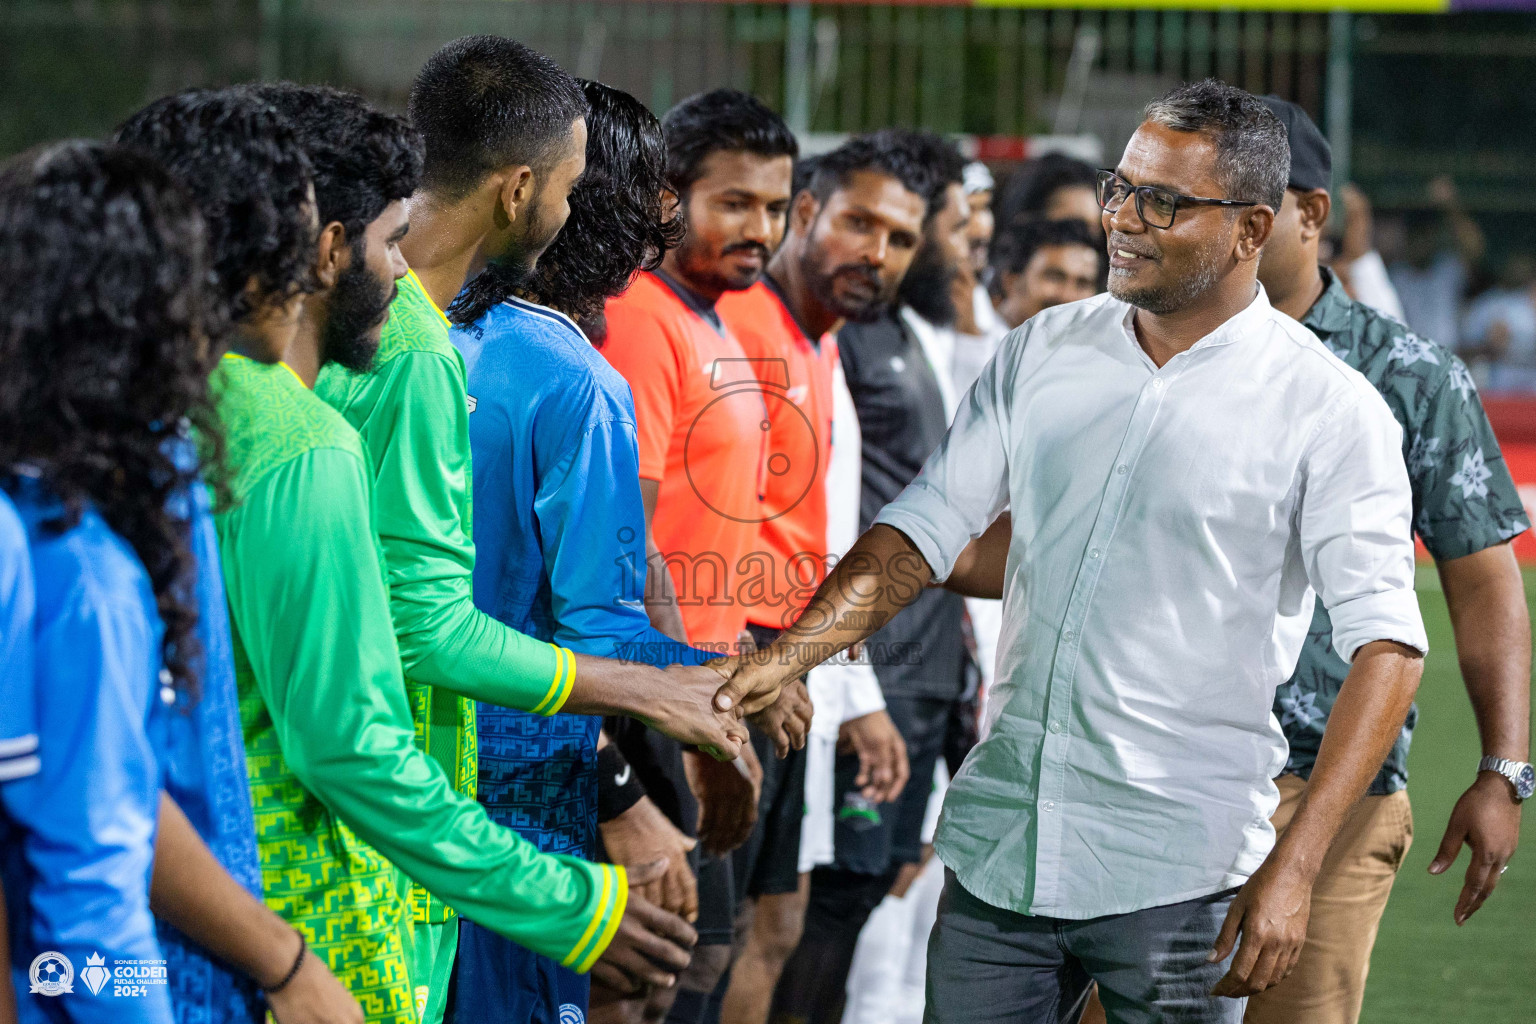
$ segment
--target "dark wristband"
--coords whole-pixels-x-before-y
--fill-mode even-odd
[[[598,783],[597,819],[599,824],[613,820],[634,806],[645,794],[644,788],[616,744],[610,743],[599,751],[597,759]]]
[[[269,995],[278,993],[291,983],[296,976],[304,962],[307,952],[307,943],[303,934],[296,931],[301,941],[301,945],[292,965],[283,979],[275,985],[263,988],[263,992]]]

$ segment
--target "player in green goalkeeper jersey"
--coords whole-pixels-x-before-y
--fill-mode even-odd
[[[362,245],[345,255],[344,235],[328,223],[321,233],[316,276],[325,289],[311,299],[285,363],[267,366],[231,353],[213,382],[232,466],[232,503],[218,515],[267,900],[300,929],[347,983],[372,1022],[415,1024],[421,998],[420,928],[412,924],[395,868],[453,908],[518,942],[585,971],[605,958],[607,977],[662,984],[685,960],[691,933],[681,921],[629,895],[625,868],[539,854],[512,831],[495,826],[418,745],[391,620],[384,562],[375,531],[373,481],[369,455],[354,429],[308,389],[321,365],[331,358],[366,367],[378,324],[358,333],[327,330],[341,307],[338,280],[353,259],[363,260],[378,289],[406,271],[397,246],[407,227],[404,201],[395,196],[367,226]],[[571,652],[545,644],[543,652],[559,697],[575,665]],[[728,746],[723,730],[710,737]]]
[[[471,469],[465,370],[443,313],[472,271],[489,259],[529,270],[569,215],[566,197],[585,166],[585,99],[577,83],[548,59],[511,40],[479,35],[450,43],[431,58],[418,76],[411,99],[412,122],[425,138],[424,184],[409,201],[413,229],[401,247],[414,270],[402,278],[372,371],[360,374],[335,366],[322,373],[315,390],[357,429],[372,461],[377,530],[387,564],[391,610],[421,744],[443,767],[459,792],[473,795],[477,771],[475,699],[545,715],[560,712],[631,715],[684,742],[721,747],[720,736],[746,737],[742,725],[709,710],[722,673],[699,666],[662,669],[553,651],[475,608],[472,595]],[[416,935],[415,984],[428,986],[423,1021],[440,1019],[458,935],[451,909],[418,888],[410,895]]]

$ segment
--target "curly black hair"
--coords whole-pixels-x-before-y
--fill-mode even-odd
[[[715,151],[741,151],[765,157],[788,156],[793,160],[799,156],[798,142],[782,118],[756,97],[738,90],[723,88],[686,98],[665,113],[662,120],[668,148],[668,177],[679,193],[686,195],[689,188],[703,175],[703,162]]]
[[[932,132],[887,127],[873,133],[868,137],[872,143],[885,149],[896,152],[922,163],[928,170],[929,183],[925,198],[927,205],[925,217],[931,219],[944,205],[948,187],[963,183],[965,159],[953,143]]]
[[[424,151],[420,135],[404,118],[378,110],[356,93],[327,86],[284,83],[251,85],[243,89],[274,108],[290,123],[311,165],[320,224],[340,222],[355,256],[360,258],[363,234],[391,202],[411,196],[422,179]]]
[[[292,127],[274,108],[245,89],[191,90],[156,100],[130,117],[115,133],[115,142],[147,151],[173,173],[192,195],[204,217],[219,309],[231,324],[253,312],[245,288],[253,277],[261,294],[283,296],[314,289],[312,270],[317,235],[310,164]]]
[[[194,201],[157,162],[139,152],[94,142],[67,142],[22,154],[0,169],[0,473],[12,484],[19,468],[35,466],[48,490],[65,504],[60,531],[73,525],[88,502],[133,548],[149,575],[164,628],[163,657],[177,689],[197,691],[195,565],[182,496],[198,480],[198,461],[186,458],[188,425],[205,438],[219,436],[207,385],[213,356],[202,322],[210,302],[203,223]]]
[[[433,54],[418,72],[409,98],[409,116],[425,141],[425,184],[453,200],[470,192],[499,168],[524,164],[538,171],[546,170],[550,154],[571,135],[573,122],[587,113],[578,82],[550,58],[514,40],[492,35],[474,35],[450,42]]]
[[[943,190],[936,183],[935,172],[924,153],[903,144],[903,138],[889,129],[875,133],[854,137],[833,150],[817,157],[806,175],[796,175],[804,179],[804,188],[809,190],[818,203],[825,203],[830,196],[848,184],[853,174],[863,171],[873,172],[894,178],[905,188],[919,196],[927,203],[934,192]]]
[[[666,175],[667,150],[660,123],[643,104],[625,92],[586,80],[581,84],[589,107],[585,173],[569,196],[570,217],[526,281],[510,281],[511,272],[492,262],[466,286],[449,313],[457,323],[471,323],[512,293],[559,310],[578,320],[588,320],[602,311],[606,299],[624,292],[638,271],[657,269],[666,253],[680,243],[687,230]]]

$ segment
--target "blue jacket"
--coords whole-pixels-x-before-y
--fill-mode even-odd
[[[646,572],[644,514],[640,496],[633,402],[627,383],[593,348],[572,320],[544,307],[515,299],[493,308],[473,326],[452,332],[467,368],[474,486],[475,604],[516,629],[582,653],[658,664],[701,663],[715,657],[668,639],[649,624],[643,601]],[[515,829],[547,851],[592,856],[596,835],[596,743],[601,721],[585,716],[558,715],[546,718],[483,704],[479,706],[479,795],[494,819]]]
[[[27,530],[36,585],[35,678],[40,771],[0,788],[13,840],[5,844],[3,872],[11,939],[12,974],[21,1022],[166,1022],[172,1019],[167,985],[147,985],[142,994],[117,996],[110,980],[94,995],[88,984],[88,957],[100,954],[109,972],[120,960],[162,961],[149,908],[149,886],[162,777],[158,752],[164,740],[166,709],[160,682],[162,629],[149,579],[129,546],[89,508],[62,534],[54,528],[64,510],[33,481],[23,480],[10,492]],[[30,992],[29,972],[34,959],[50,951],[63,955],[73,970],[72,992],[50,996]],[[59,957],[41,959],[45,981],[61,970]]]
[[[35,700],[33,678],[33,638],[35,599],[32,569],[25,528],[8,497],[0,491],[0,783],[34,774],[38,769]]]
[[[262,893],[259,858],[240,721],[228,616],[219,558],[218,541],[206,489],[199,485],[172,502],[173,513],[190,516],[192,553],[197,563],[198,640],[201,648],[198,695],[183,694],[167,718],[164,787],[222,866],[259,901]],[[216,961],[168,923],[157,920],[157,932],[164,952],[176,1024],[258,1024],[266,1008],[254,981]]]

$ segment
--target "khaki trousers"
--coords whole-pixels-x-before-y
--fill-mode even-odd
[[[1397,873],[1411,845],[1413,830],[1410,802],[1404,790],[1389,795],[1364,797],[1353,809],[1325,859],[1313,892],[1308,931],[1302,956],[1292,974],[1275,987],[1250,999],[1244,1024],[1354,1024],[1359,1018],[1371,954],[1380,922]],[[1276,780],[1283,800],[1272,820],[1278,832],[1283,832],[1293,817],[1307,783],[1298,776],[1285,775]]]

